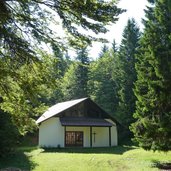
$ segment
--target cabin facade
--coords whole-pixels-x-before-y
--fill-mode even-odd
[[[116,120],[108,114],[101,108],[89,98],[80,99],[59,103],[49,108],[36,122],[39,126],[39,146],[44,147],[104,147],[115,146],[118,144]]]

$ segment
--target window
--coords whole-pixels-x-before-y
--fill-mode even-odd
[[[65,146],[68,147],[72,147],[76,146],[79,147],[83,147],[83,132],[79,131],[66,131],[65,136]]]

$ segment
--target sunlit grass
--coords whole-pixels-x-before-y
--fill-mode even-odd
[[[42,171],[112,171],[127,170],[138,171],[159,170],[153,165],[157,162],[167,162],[171,161],[171,152],[163,153],[148,151],[135,147],[126,146],[119,147],[103,148],[97,148],[93,149],[93,148],[82,149],[80,148],[76,149],[72,148],[68,149],[50,149],[46,150],[38,148],[28,148],[30,147],[24,148],[20,148],[16,154],[6,159],[0,160],[0,168],[15,167],[20,168],[25,170]]]

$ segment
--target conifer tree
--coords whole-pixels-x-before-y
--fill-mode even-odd
[[[89,60],[87,48],[86,47],[79,50],[78,49],[77,55],[78,65],[76,72],[77,79],[78,83],[78,87],[80,87],[79,92],[79,96],[82,97],[87,97],[87,87],[88,77],[89,67],[88,69],[90,62],[90,60]]]
[[[106,44],[104,44],[101,49],[100,53],[99,54],[99,58],[102,58],[105,54],[106,53],[107,53],[109,49],[108,48]]]
[[[113,40],[112,45],[113,52],[116,53],[118,50],[117,44],[115,40]]]
[[[67,72],[65,73],[62,85],[62,88],[65,100],[70,100],[70,99],[87,97],[88,95],[87,90],[87,86],[89,67],[88,69],[90,61],[89,60],[87,49],[86,47],[83,48],[77,51],[77,54],[76,61],[73,61],[73,64],[71,64]]]
[[[118,66],[117,77],[118,90],[118,94],[119,102],[117,110],[117,115],[122,124],[128,129],[129,126],[132,121],[133,123],[133,114],[135,110],[135,96],[133,92],[134,85],[135,79],[136,81],[135,61],[135,56],[137,52],[136,50],[139,45],[138,41],[139,41],[140,36],[140,32],[138,27],[134,19],[129,19],[125,28],[123,32],[123,36],[120,47],[119,51]]]
[[[137,62],[136,66],[137,76],[138,79],[135,85],[135,94],[137,98],[136,107],[136,111],[134,115],[137,120],[132,126],[131,129],[135,135],[135,139],[139,144],[142,148],[149,150],[158,150],[167,151],[171,149],[171,141],[170,137],[171,133],[171,72],[171,7],[170,0],[155,0],[152,7],[148,7],[148,10],[146,10],[146,17],[148,19],[144,21],[145,28],[143,36],[141,40],[141,47],[137,56]]]

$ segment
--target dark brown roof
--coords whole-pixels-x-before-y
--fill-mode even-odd
[[[62,117],[64,118],[60,118],[60,123],[61,121],[62,126],[92,126],[105,127],[109,127],[115,125],[103,119],[96,118],[92,118],[76,117]]]

